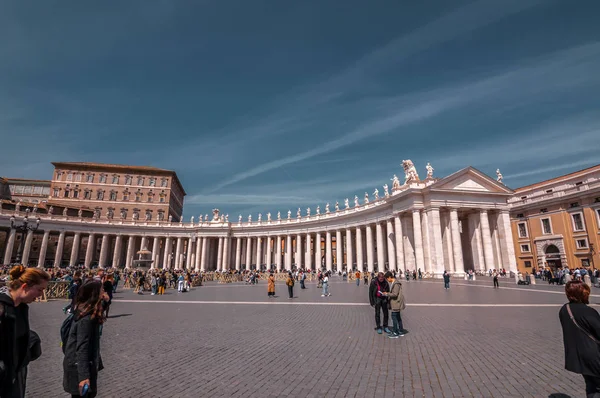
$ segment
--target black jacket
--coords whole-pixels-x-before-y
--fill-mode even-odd
[[[600,341],[600,316],[596,310],[584,304],[578,303],[573,303],[564,305],[559,312],[559,318],[562,326],[565,355],[565,369],[578,374],[600,377],[600,350],[598,344],[576,326],[569,316],[566,306],[569,305],[575,320],[577,324],[598,341]]]
[[[23,303],[16,307],[7,287],[2,287],[0,291],[0,398],[24,397],[27,372],[27,367],[30,361],[37,359],[41,354],[41,346],[39,336],[29,328],[28,311],[28,305]],[[23,329],[21,335],[26,336],[18,341],[17,330],[19,323]]]
[[[74,395],[79,395],[79,383],[84,380],[90,379],[90,391],[87,396],[91,398],[97,395],[97,380],[98,372],[101,367],[100,349],[99,345],[100,335],[100,324],[96,321],[91,319],[91,315],[86,315],[82,317],[76,312],[74,321],[71,327],[65,348],[65,353],[63,363],[63,388],[65,392]]]
[[[383,292],[388,292],[390,291],[389,287],[389,283],[385,280],[383,282],[379,282],[377,277],[373,278],[369,287],[369,294],[370,306],[374,306],[377,300],[383,300],[387,301],[387,297],[377,297],[377,291],[379,290]]]

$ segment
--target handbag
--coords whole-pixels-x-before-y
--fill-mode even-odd
[[[584,333],[597,344],[600,344],[600,342],[595,338],[586,330],[579,325],[575,320],[571,310],[569,304],[567,304],[567,310],[570,317],[575,326]]]

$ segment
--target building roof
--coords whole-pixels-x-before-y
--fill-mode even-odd
[[[175,173],[174,171],[170,170],[147,166],[124,165],[114,164],[108,164],[89,162],[51,162],[56,167],[68,167],[77,168],[81,167],[88,168],[97,168],[119,170],[135,170],[148,172],[152,172]]]
[[[1,177],[9,184],[21,183],[28,184],[41,184],[45,185],[50,186],[51,182],[50,180],[29,179],[23,178],[17,178]]]
[[[560,176],[528,185],[517,188],[515,190],[516,193],[532,189],[541,187],[552,184],[558,182],[562,180],[574,178],[581,176],[583,176],[588,173],[595,171],[600,171],[600,164],[593,166],[580,170]]]

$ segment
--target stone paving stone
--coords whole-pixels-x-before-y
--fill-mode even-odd
[[[106,369],[99,374],[100,397],[379,397],[547,397],[553,393],[563,393],[575,397],[583,396],[583,378],[565,371],[560,327],[557,314],[564,297],[558,294],[525,290],[491,289],[456,283],[446,292],[441,282],[413,281],[403,284],[409,307],[401,315],[409,334],[398,339],[389,339],[375,333],[373,310],[367,304],[367,287],[335,280],[332,284],[333,297],[322,298],[314,283],[306,290],[295,289],[296,300],[287,300],[285,285],[277,285],[279,297],[268,302],[265,283],[256,286],[210,284],[185,294],[171,293],[165,296],[135,295],[125,290],[116,296],[102,339],[102,354]],[[67,396],[62,391],[62,353],[59,346],[59,328],[64,316],[60,310],[64,302],[54,301],[31,305],[31,325],[42,337],[44,355],[29,367],[28,397],[52,397]],[[532,304],[528,307],[469,307],[409,306],[420,303],[499,303]],[[193,301],[251,301],[252,305],[224,304],[200,304]],[[358,305],[305,305],[322,302],[356,303]],[[551,307],[536,307],[536,304],[555,304]],[[157,303],[175,300],[183,303]]]

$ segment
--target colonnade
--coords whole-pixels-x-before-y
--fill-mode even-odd
[[[372,272],[388,270],[420,270],[440,276],[445,270],[455,274],[463,274],[466,269],[484,270],[508,268],[510,255],[514,256],[508,211],[469,210],[459,213],[459,209],[433,207],[424,209],[414,209],[362,224],[314,228],[292,229],[286,231],[251,229],[244,231],[229,227],[222,237],[195,232],[166,235],[113,233],[92,231],[84,232],[52,231],[50,227],[35,236],[42,235],[37,262],[38,266],[45,266],[50,259],[54,266],[78,265],[107,267],[112,266],[130,268],[135,266],[136,253],[142,249],[151,250],[152,267],[203,270],[237,270],[266,269],[289,270],[293,268],[339,270],[356,270]],[[10,263],[14,256],[15,230],[9,230],[5,245],[4,264]],[[34,233],[30,230],[23,246],[22,263],[29,264]],[[55,255],[49,259],[48,247],[51,234],[56,243]],[[65,253],[67,237],[70,244],[70,253]],[[85,254],[80,253],[85,245]]]

